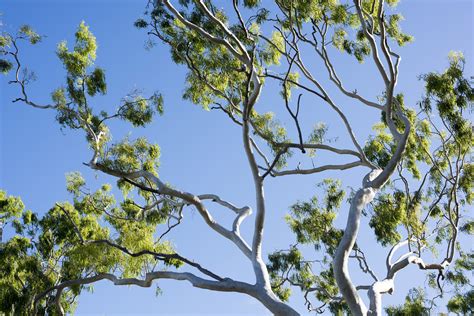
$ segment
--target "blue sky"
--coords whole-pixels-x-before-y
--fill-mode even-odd
[[[54,52],[58,42],[65,39],[72,43],[76,27],[84,19],[99,41],[97,64],[106,70],[108,95],[97,99],[96,103],[112,110],[128,92],[138,88],[149,94],[157,90],[165,97],[165,114],[145,129],[133,129],[123,124],[112,125],[113,139],[118,140],[131,131],[131,137],[147,136],[150,141],[159,143],[162,151],[160,175],[166,182],[197,194],[214,192],[238,205],[254,205],[251,176],[244,156],[239,129],[235,127],[220,113],[206,111],[181,99],[185,69],[173,64],[166,47],[159,45],[149,51],[143,49],[147,35],[132,25],[144,10],[145,1],[133,0],[36,1],[16,0],[2,0],[0,8],[5,31],[12,31],[25,22],[47,37],[36,47],[23,47],[22,59],[38,75],[38,81],[29,86],[30,96],[39,102],[47,102],[51,91],[64,83],[65,73]],[[40,213],[47,211],[56,202],[70,199],[65,189],[64,173],[77,170],[84,174],[91,187],[114,180],[100,174],[93,173],[82,164],[91,158],[82,134],[67,130],[61,131],[55,121],[53,112],[38,110],[10,101],[18,95],[18,89],[7,84],[7,79],[2,76],[0,119],[0,186],[10,194],[21,196],[27,207]],[[463,51],[467,60],[467,75],[473,75],[473,3],[469,0],[402,0],[398,10],[406,17],[401,27],[416,38],[414,43],[398,51],[403,57],[397,90],[404,93],[408,104],[414,106],[422,94],[422,84],[417,78],[420,74],[445,68],[449,50]],[[78,315],[155,314],[163,315],[264,314],[265,310],[256,301],[243,295],[216,293],[192,288],[189,284],[172,281],[158,282],[164,293],[156,298],[154,289],[114,287],[105,282],[97,284],[93,293],[80,296]],[[337,177],[343,180],[344,187],[358,187],[365,168],[344,172],[332,172],[310,176],[270,179],[265,187],[269,210],[265,233],[265,252],[286,248],[295,241],[283,220],[288,206],[315,193],[316,183],[327,177]],[[205,226],[196,211],[188,210],[183,225],[171,236],[179,252],[231,277],[252,281],[251,267],[230,244],[219,238]],[[346,80],[346,86],[373,97],[379,93],[381,85],[370,61],[362,65],[337,54],[340,76]],[[339,137],[338,144],[349,146],[341,131],[341,124],[326,107],[307,96],[303,98],[302,123],[307,131],[320,120],[328,123],[330,136]],[[330,91],[348,114],[361,143],[366,140],[372,125],[377,122],[380,114],[338,96],[331,86]],[[384,296],[385,302],[394,303],[402,301],[407,289],[413,286],[424,286],[422,277],[414,284],[412,276],[418,270],[410,268],[400,274],[393,297]],[[266,89],[261,99],[260,109],[281,112],[283,104],[274,91]],[[381,273],[387,249],[370,247],[371,261]],[[369,229],[364,229],[360,240],[370,243],[373,238]],[[244,235],[248,236],[252,227],[253,216],[242,227]],[[215,209],[215,217],[230,222],[223,209]],[[304,313],[302,299],[295,299],[292,304]],[[345,222],[346,209],[342,208],[339,223]],[[317,162],[327,162],[334,158],[321,156]],[[325,72],[316,72],[322,78],[327,77]]]

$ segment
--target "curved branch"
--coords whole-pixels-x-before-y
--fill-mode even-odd
[[[34,303],[34,310],[36,315],[37,306],[38,302],[55,289],[60,296],[63,289],[77,285],[84,285],[94,283],[103,280],[109,280],[115,285],[133,285],[141,287],[150,287],[155,279],[170,279],[190,282],[194,287],[216,291],[227,292],[236,292],[243,293],[255,296],[255,290],[252,285],[227,278],[221,281],[206,280],[188,272],[157,271],[155,272],[151,272],[146,274],[144,279],[128,278],[119,278],[113,274],[107,273],[98,274],[94,276],[78,279],[65,281],[55,286],[51,287],[39,294],[35,296]]]
[[[14,50],[13,52],[6,52],[5,54],[12,55],[15,61],[16,65],[15,76],[15,80],[9,81],[8,84],[17,84],[20,86],[22,97],[17,98],[12,101],[13,103],[21,101],[30,106],[41,109],[55,109],[59,106],[55,105],[41,105],[34,102],[30,100],[26,91],[26,86],[28,79],[24,78],[20,80],[20,71],[22,67],[18,56],[19,54],[19,49],[17,44],[16,39],[10,36],[11,43],[13,44]],[[25,75],[26,68],[24,72]]]
[[[271,175],[275,177],[281,176],[292,175],[305,175],[317,173],[329,170],[344,170],[352,168],[359,166],[365,166],[367,165],[360,161],[356,161],[350,163],[338,165],[325,165],[318,167],[310,169],[299,169],[279,171],[273,171],[272,170]]]
[[[223,206],[231,210],[238,215],[234,220],[233,225],[233,232],[240,236],[240,226],[244,219],[251,214],[252,214],[252,210],[250,207],[246,206],[239,208],[229,202],[222,200],[219,196],[212,194],[206,194],[204,195],[199,195],[198,197],[202,200],[210,199],[214,202]]]
[[[279,144],[275,144],[275,146],[285,148],[300,148],[302,147],[306,149],[317,149],[330,151],[338,154],[347,155],[352,155],[360,159],[361,159],[361,157],[359,153],[355,151],[348,149],[341,149],[337,148],[324,144],[311,144],[305,143],[301,144],[293,143],[281,143]]]
[[[252,251],[245,241],[238,235],[234,232],[225,228],[215,221],[207,209],[199,198],[199,197],[187,192],[174,189],[164,183],[157,177],[153,174],[144,170],[132,172],[124,172],[111,169],[101,164],[92,161],[87,165],[93,169],[98,170],[110,175],[121,178],[130,180],[134,180],[139,178],[143,178],[148,180],[152,183],[156,185],[157,189],[155,189],[143,186],[133,181],[132,184],[144,190],[164,195],[167,195],[179,198],[196,207],[199,213],[203,218],[207,225],[222,236],[232,241],[246,256],[250,258]]]

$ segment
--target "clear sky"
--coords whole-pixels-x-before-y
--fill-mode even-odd
[[[162,150],[160,176],[167,182],[194,193],[216,193],[238,205],[254,205],[251,176],[246,164],[239,131],[221,113],[207,112],[181,99],[185,69],[172,64],[167,47],[159,45],[149,51],[144,49],[146,34],[131,25],[144,12],[145,0],[42,0],[0,0],[0,11],[4,30],[12,31],[22,24],[29,24],[40,33],[47,36],[42,43],[34,47],[24,47],[22,54],[24,61],[37,74],[38,80],[29,87],[31,98],[47,102],[51,91],[64,83],[65,73],[55,54],[56,44],[66,38],[71,44],[76,27],[84,19],[98,40],[99,45],[97,65],[107,70],[108,94],[95,101],[110,109],[115,108],[127,93],[136,88],[150,94],[157,90],[163,93],[165,100],[165,114],[146,129],[132,129],[122,124],[112,125],[113,139],[118,140],[132,130],[131,137],[147,136],[150,141],[159,143]],[[100,174],[95,174],[82,164],[91,158],[82,134],[67,130],[61,131],[55,121],[53,112],[38,110],[10,101],[18,95],[17,88],[7,85],[7,79],[1,77],[0,130],[0,186],[10,194],[21,196],[27,207],[40,213],[47,211],[56,202],[70,199],[65,189],[65,172],[82,171],[91,187],[114,180]],[[420,74],[445,68],[448,52],[455,49],[465,53],[469,75],[473,75],[473,2],[469,0],[402,0],[398,10],[407,18],[402,25],[404,30],[415,37],[415,43],[397,51],[402,55],[398,91],[404,93],[408,104],[414,106],[422,94],[422,84],[417,78]],[[156,297],[154,288],[115,287],[105,282],[97,284],[93,294],[82,294],[77,315],[156,314],[160,315],[265,314],[265,310],[254,299],[238,294],[225,294],[194,289],[187,283],[172,281],[159,281],[163,294]],[[314,195],[316,183],[327,177],[341,177],[344,187],[358,187],[365,168],[344,172],[335,172],[303,177],[292,177],[268,180],[266,191],[269,212],[265,232],[264,252],[287,248],[294,240],[283,219],[289,205]],[[251,267],[232,246],[207,229],[196,211],[187,210],[183,224],[171,237],[180,253],[230,277],[252,281]],[[342,57],[337,64],[347,86],[374,97],[381,89],[371,62],[361,65]],[[332,136],[340,136],[341,124],[325,107],[307,96],[303,101],[303,126],[308,131],[318,121],[327,121]],[[349,116],[362,143],[366,140],[372,126],[378,119],[378,114],[342,98],[336,97]],[[385,295],[384,300],[391,303],[402,302],[408,287],[423,286],[423,278],[413,278],[416,268],[408,268],[399,275],[394,296]],[[266,90],[261,100],[261,109],[280,111],[283,105],[274,90]],[[379,246],[371,247],[367,251],[376,270],[382,273],[387,250]],[[253,220],[252,216],[243,227],[243,235],[249,236]],[[364,229],[361,238],[361,242],[373,240],[370,230]],[[304,314],[304,308],[300,298],[292,304]],[[342,208],[339,223],[345,222],[347,210]],[[349,146],[342,136],[337,144]],[[322,156],[318,162],[327,162],[332,158]],[[222,209],[215,209],[216,217],[221,218]],[[317,73],[322,78],[327,77],[325,72]]]

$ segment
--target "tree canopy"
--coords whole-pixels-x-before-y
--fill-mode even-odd
[[[26,208],[20,198],[0,190],[0,226],[15,231],[7,240],[0,237],[0,312],[7,314],[63,315],[75,311],[81,293],[91,289],[94,283],[105,279],[116,285],[150,287],[155,280],[166,279],[185,281],[200,289],[241,293],[254,298],[275,315],[299,315],[288,299],[300,294],[308,312],[365,315],[427,315],[437,310],[466,315],[474,310],[474,291],[469,273],[474,268],[472,205],[474,201],[473,128],[470,118],[474,100],[474,89],[464,73],[466,61],[461,52],[450,53],[445,71],[422,74],[419,79],[425,93],[417,104],[405,104],[404,92],[397,89],[401,58],[396,48],[412,43],[413,37],[401,30],[402,15],[397,11],[397,0],[336,0],[274,1],[269,8],[261,1],[235,0],[224,6],[204,0],[148,1],[143,17],[138,17],[134,26],[149,34],[149,49],[159,42],[168,46],[172,61],[186,69],[182,98],[209,111],[220,111],[241,136],[239,145],[246,156],[256,199],[239,206],[214,193],[191,193],[160,176],[160,147],[144,137],[112,139],[114,121],[123,120],[130,128],[147,127],[165,108],[161,92],[145,95],[137,90],[125,95],[115,108],[101,105],[97,98],[107,93],[107,71],[95,65],[98,44],[86,21],[79,24],[72,43],[59,42],[55,52],[64,69],[64,82],[58,87],[51,87],[51,101],[41,104],[29,92],[29,85],[36,77],[22,62],[23,50],[32,52],[44,39],[30,25],[19,26],[17,33],[3,32],[0,37],[0,68],[19,95],[12,103],[54,112],[60,129],[80,131],[85,137],[91,158],[84,164],[99,175],[112,176],[117,182],[92,190],[79,172],[66,173],[66,187],[71,196],[68,202],[55,202],[44,215]],[[289,176],[313,175],[332,170],[347,173],[356,168],[366,170],[359,187],[345,189],[340,179],[326,178],[318,184],[313,197],[289,205],[285,220],[294,237],[286,249],[263,252],[265,217],[282,215],[267,209],[264,191],[265,183]],[[254,280],[236,279],[216,272],[179,252],[174,244],[172,233],[189,210],[194,208],[210,229],[234,246],[253,268]],[[356,63],[370,63],[378,71],[373,79],[384,88],[376,96],[365,95],[345,86],[336,58],[347,55]],[[385,294],[393,294],[405,268],[413,264],[427,279],[426,285],[417,283],[400,306],[388,306],[382,301]],[[363,111],[374,111],[381,116],[370,135],[356,135],[350,118],[335,95]],[[313,129],[302,126],[300,113],[308,100],[326,106],[314,120]],[[346,142],[330,138],[328,125],[319,122],[329,111],[338,117]],[[261,97],[266,88],[276,90],[280,97],[279,111],[266,112]],[[361,233],[369,234],[380,246],[377,258],[368,259],[367,246],[358,238]],[[213,216],[217,207],[228,209],[234,218],[230,225],[222,223]],[[336,156],[333,164],[319,164],[312,159],[324,153]],[[240,226],[253,219],[252,235],[241,234]],[[378,275],[370,264],[385,267],[385,275]],[[335,223],[336,216],[347,219],[345,226]],[[321,62],[318,68],[313,63],[314,58]]]

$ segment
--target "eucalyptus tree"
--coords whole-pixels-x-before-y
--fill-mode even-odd
[[[413,39],[398,26],[403,17],[396,10],[397,0],[359,0],[349,1],[323,0],[276,0],[269,9],[257,0],[232,1],[222,8],[209,0],[159,0],[148,3],[144,16],[136,21],[135,26],[148,32],[150,43],[161,42],[169,47],[172,60],[187,69],[183,98],[210,110],[221,111],[229,123],[238,127],[244,151],[253,180],[255,199],[246,206],[238,206],[215,194],[189,193],[158,175],[160,148],[143,138],[112,143],[108,123],[113,120],[126,120],[134,126],[147,126],[155,115],[163,113],[163,99],[159,93],[144,97],[137,92],[126,95],[114,112],[108,112],[94,103],[94,96],[107,93],[105,71],[93,65],[96,55],[96,39],[84,22],[78,27],[72,49],[64,41],[57,46],[57,55],[67,73],[64,85],[52,91],[50,103],[39,103],[28,92],[28,84],[33,78],[22,63],[20,50],[24,42],[37,45],[43,39],[28,26],[22,26],[16,34],[4,34],[0,37],[1,71],[11,77],[9,83],[18,88],[19,96],[12,102],[55,112],[57,121],[62,128],[83,131],[92,156],[86,165],[93,170],[115,177],[124,197],[117,202],[108,183],[92,193],[78,172],[67,174],[67,188],[73,198],[72,203],[57,203],[43,216],[25,210],[20,199],[0,192],[0,212],[2,225],[12,225],[17,234],[0,244],[0,310],[5,313],[34,314],[63,314],[74,310],[77,295],[99,280],[108,280],[117,285],[151,286],[154,280],[169,279],[189,282],[192,286],[212,291],[235,292],[253,297],[275,315],[298,315],[297,311],[287,303],[293,289],[301,290],[307,311],[375,315],[382,314],[384,294],[396,293],[396,283],[407,266],[416,265],[428,278],[433,290],[424,292],[417,288],[408,293],[405,305],[384,308],[390,315],[427,314],[436,306],[436,299],[425,295],[452,289],[448,310],[465,314],[473,309],[473,290],[466,272],[473,269],[474,257],[466,242],[474,229],[474,224],[467,212],[473,201],[472,126],[468,118],[474,99],[473,89],[463,73],[465,61],[461,53],[451,53],[446,71],[429,73],[420,78],[426,86],[425,96],[414,109],[405,104],[403,95],[397,88],[401,58],[395,50]],[[334,170],[345,171],[363,167],[367,172],[360,185],[348,194],[348,209],[341,208],[346,194],[337,179],[326,179],[319,186],[320,196],[292,205],[286,219],[297,240],[289,249],[272,252],[265,260],[263,249],[265,217],[275,215],[267,210],[264,195],[264,184],[282,177],[308,175]],[[188,208],[195,208],[210,229],[235,246],[253,269],[255,281],[236,280],[219,274],[176,252],[168,238],[170,230],[180,224]],[[378,96],[363,95],[353,87],[346,87],[334,60],[336,50],[354,57],[354,61],[370,63],[378,71],[373,80],[383,87]],[[335,112],[351,146],[344,149],[328,139],[326,125],[317,123],[310,133],[299,123],[303,95]],[[387,256],[379,264],[386,267],[386,274],[379,278],[370,266],[361,244],[357,243],[362,217],[368,217],[371,231]],[[380,122],[374,125],[374,135],[356,136],[351,120],[336,100],[336,93],[361,110],[380,112]],[[287,122],[286,127],[270,112],[262,112],[260,96],[273,82],[278,84]],[[322,151],[349,161],[341,164],[315,165],[310,158]],[[228,209],[236,217],[229,228],[212,217],[212,209],[218,206]],[[253,235],[247,238],[240,233],[240,226],[253,213]],[[368,281],[357,285],[350,276],[365,272]],[[346,226],[340,228],[333,222],[338,214],[347,218]],[[350,261],[356,262],[361,272],[351,270]],[[314,246],[315,253],[301,250],[307,245]],[[316,58],[323,67],[312,67]]]

